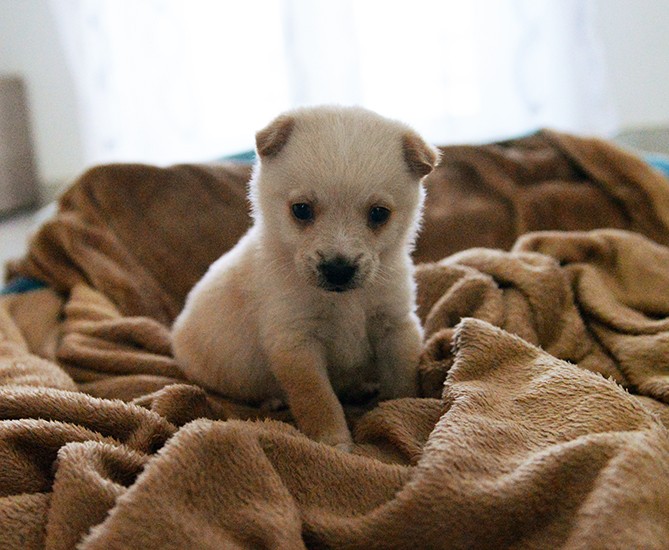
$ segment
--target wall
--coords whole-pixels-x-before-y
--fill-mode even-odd
[[[598,0],[597,30],[603,43],[609,78],[609,87],[614,99],[620,127],[625,128],[662,124],[669,125],[669,0]]]
[[[78,119],[74,86],[68,70],[47,0],[0,0],[0,75],[10,73],[22,75],[26,80],[32,112],[31,116],[38,168],[43,182],[51,184],[69,180],[83,169],[83,148]],[[603,42],[610,78],[610,89],[614,97],[620,127],[626,127],[669,123],[669,9],[669,0],[598,0],[596,28]]]
[[[47,0],[0,0],[0,75],[12,74],[22,76],[26,83],[37,166],[42,183],[51,185],[65,182],[81,171],[83,160],[82,144],[78,121],[74,85],[69,75],[65,60]]]

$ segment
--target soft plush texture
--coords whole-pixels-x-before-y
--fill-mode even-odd
[[[154,167],[123,165],[96,168],[86,174],[63,196],[58,214],[37,232],[25,257],[12,265],[11,273],[44,281],[50,287],[0,298],[0,548],[301,548],[665,548],[669,535],[669,211],[669,183],[640,160],[602,141],[546,132],[509,143],[443,149],[443,166],[429,178],[425,225],[416,250],[419,312],[427,333],[420,370],[422,397],[346,407],[356,444],[351,455],[309,440],[292,426],[288,411],[267,413],[207,392],[185,381],[170,353],[169,326],[190,287],[214,258],[231,246],[249,225],[244,187],[251,167],[242,165]]]
[[[419,305],[427,336],[423,369],[423,394],[437,395],[453,360],[451,341],[460,317],[476,317],[523,337],[526,341],[540,346],[552,355],[608,377],[639,394],[669,403],[669,375],[666,362],[669,354],[669,249],[635,233],[609,229],[586,232],[540,232],[526,234],[518,240],[511,251],[472,249],[455,254],[437,263],[418,266]]]
[[[66,292],[81,282],[100,290],[113,301],[124,315],[144,315],[168,324],[180,310],[187,293],[211,262],[232,246],[250,225],[245,187],[251,172],[251,165],[230,163],[216,166],[187,165],[165,168],[136,165],[116,165],[97,167],[87,172],[61,197],[59,215],[42,227],[32,242],[28,255],[10,269],[10,277],[21,274],[44,281],[57,291]],[[435,261],[470,247],[510,248],[521,234],[541,230],[584,230],[609,227],[639,232],[662,244],[669,245],[669,197],[666,179],[643,161],[601,140],[544,131],[516,141],[479,146],[456,146],[444,148],[444,163],[427,178],[427,197],[423,226],[414,255],[417,262]]]
[[[60,199],[58,216],[43,225],[31,244],[29,253],[15,271],[45,282],[56,291],[67,292],[82,282],[101,290],[128,315],[145,315],[165,323],[170,322],[181,309],[185,296],[209,265],[225,250],[233,246],[250,225],[246,197],[246,183],[250,174],[250,166],[231,163],[219,166],[187,165],[163,168],[140,165],[114,165],[93,168],[85,173]],[[14,270],[10,268],[9,277],[14,276]]]

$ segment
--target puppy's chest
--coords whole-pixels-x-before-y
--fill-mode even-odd
[[[341,372],[363,369],[372,362],[373,349],[369,331],[368,318],[364,309],[356,303],[347,307],[325,308],[315,323],[314,331],[318,338],[324,345],[327,356],[328,370]]]

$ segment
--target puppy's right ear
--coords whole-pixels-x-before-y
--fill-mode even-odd
[[[265,128],[256,133],[256,148],[259,156],[263,158],[272,157],[278,154],[287,142],[292,132],[295,122],[294,118],[288,115],[280,115]]]
[[[439,154],[437,150],[423,141],[419,135],[412,131],[408,131],[403,137],[402,144],[405,162],[412,173],[420,179],[432,172],[439,160]]]

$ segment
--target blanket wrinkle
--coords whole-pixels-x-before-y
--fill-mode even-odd
[[[165,448],[156,462],[151,463],[138,483],[131,489],[135,498],[142,501],[154,501],[158,486],[170,496],[139,508],[129,499],[115,509],[104,524],[97,528],[82,548],[123,548],[131,541],[140,541],[146,548],[165,543],[161,532],[174,520],[184,524],[166,547],[170,548],[223,546],[228,539],[243,541],[243,547],[284,548],[304,548],[303,538],[315,542],[301,516],[314,520],[316,528],[325,514],[344,519],[351,514],[351,507],[362,511],[369,510],[391,498],[406,478],[406,467],[385,464],[318,445],[293,429],[287,430],[285,424],[228,422],[224,424],[200,420],[186,426]],[[205,476],[204,485],[214,488],[213,480],[217,480],[217,490],[204,490],[194,494],[180,486],[185,481],[180,460],[185,453],[191,463],[214,462],[200,474]],[[157,505],[165,522],[141,530],[139,521],[130,531],[126,530],[128,514]],[[191,518],[181,521],[168,513],[176,501],[179,508],[211,510],[211,514],[200,514],[200,521],[214,521],[214,526],[197,530],[187,525]]]
[[[567,233],[541,232],[520,237],[513,250],[533,251],[553,257],[571,270],[576,271],[579,279],[588,278],[600,279],[602,283],[579,281],[579,291],[584,294],[595,284],[606,285],[615,300],[630,309],[637,310],[646,316],[657,316],[666,317],[669,312],[669,282],[665,269],[669,262],[669,248],[660,245],[641,235],[613,229],[602,229],[595,233],[571,232]],[[626,324],[626,315],[632,313],[626,310],[615,322],[622,323],[621,330],[630,330],[640,317],[636,317],[633,323]],[[614,316],[611,312],[599,314],[614,323]]]
[[[179,312],[187,293],[215,259],[232,246],[251,224],[244,190],[252,169],[247,165],[180,165],[167,168],[128,164],[117,164],[91,168],[60,198],[58,215],[44,224],[31,241],[32,253],[9,269],[9,276],[22,272],[43,281],[58,291],[67,292],[80,283],[96,288],[115,303],[125,316],[143,315],[168,325]],[[201,216],[203,206],[209,210]]]
[[[250,165],[151,167],[130,164],[99,167],[84,174],[60,200],[60,211],[36,233],[24,258],[13,264],[9,273],[43,279],[51,288],[0,298],[0,548],[292,547],[375,548],[664,548],[669,535],[668,303],[669,185],[641,162],[605,142],[543,131],[527,138],[482,146],[443,147],[444,162],[427,181],[426,223],[416,248],[417,270],[418,312],[427,332],[419,375],[422,397],[345,407],[355,444],[350,454],[311,441],[295,430],[289,410],[268,413],[196,387],[184,379],[170,352],[169,325],[190,288],[216,257],[231,247],[250,224],[245,194]]]
[[[544,129],[542,133],[548,143],[556,146],[589,177],[608,193],[615,198],[635,227],[607,226],[631,230],[646,235],[656,241],[667,245],[667,230],[669,226],[669,196],[666,177],[637,156],[618,147],[603,139],[588,138]],[[645,217],[646,213],[651,213],[650,217]]]
[[[540,345],[550,353],[562,359],[586,365],[588,356],[597,351],[594,340],[590,338],[573,297],[569,279],[554,259],[537,254],[484,249],[473,249],[453,255],[435,264],[419,265],[416,272],[419,310],[429,312],[423,320],[426,337],[426,343],[420,366],[421,386],[424,395],[436,397],[441,395],[443,381],[452,363],[453,353],[451,343],[456,325],[462,317],[474,317],[488,322],[520,336],[531,343]],[[436,300],[428,282],[436,277],[452,283]],[[626,379],[612,364],[597,362],[597,369],[623,383]],[[428,278],[423,282],[424,273]]]
[[[80,391],[95,397],[107,399],[119,399],[125,402],[134,402],[142,399],[142,407],[145,400],[151,401],[153,395],[165,388],[183,383],[184,380],[156,375],[131,375],[123,374],[117,376],[102,375],[96,378],[80,378],[77,384]],[[65,366],[69,373],[77,369]]]
[[[119,164],[96,167],[83,174],[60,199],[57,217],[43,225],[31,241],[28,255],[10,265],[8,276],[24,275],[42,280],[60,292],[68,292],[79,282],[97,289],[114,302],[123,316],[148,316],[168,325],[180,311],[187,293],[215,259],[234,245],[251,223],[245,194],[252,167],[244,164],[180,165],[166,168]],[[661,244],[669,244],[669,216],[663,209],[669,202],[669,188],[662,176],[634,156],[603,141],[544,130],[530,136],[490,145],[442,147],[442,163],[426,180],[427,197],[422,228],[413,257],[418,262],[435,261],[462,250],[477,247],[509,249],[521,234],[542,230],[588,230],[607,226],[641,233]],[[602,157],[608,160],[605,171],[599,167]]]
[[[180,430],[148,465],[107,517],[83,541],[81,548],[178,547],[216,547],[234,542],[241,547],[315,547],[364,548],[466,547],[489,548],[623,548],[638,545],[643,534],[653,534],[641,542],[649,548],[662,548],[668,532],[666,501],[669,496],[669,439],[665,428],[617,384],[556,359],[521,339],[479,320],[465,320],[458,328],[456,360],[446,384],[448,407],[427,439],[423,453],[415,466],[391,465],[318,445],[282,423],[196,420]],[[537,400],[545,400],[548,389],[551,407],[537,407]],[[619,520],[632,514],[639,524]],[[639,506],[652,514],[638,513]]]
[[[4,529],[0,538],[3,548],[28,550],[44,548],[44,531],[48,512],[50,505],[51,495],[47,493],[19,494],[8,497],[0,497],[0,525]]]
[[[93,529],[90,535],[84,539],[81,548],[102,548],[107,549],[135,547],[154,548],[221,548],[233,542],[236,548],[303,548],[299,513],[293,499],[262,452],[261,443],[254,436],[254,430],[232,422],[221,424],[199,419],[179,431],[155,460],[148,464],[144,474],[132,488],[132,498],[127,498],[117,504],[103,524]],[[275,439],[285,437],[283,424],[278,431],[268,434]],[[142,509],[155,512],[148,524],[142,516]],[[306,439],[295,432],[292,438]],[[235,501],[235,507],[225,505]],[[137,507],[138,500],[146,503]]]
[[[206,392],[201,388],[193,385],[181,384],[170,384],[152,393],[139,396],[132,401],[133,404],[147,408],[175,426],[182,426],[193,420],[200,418],[213,418],[223,419],[227,417],[218,415],[214,412],[207,398]]]
[[[59,449],[65,444],[71,441],[114,441],[94,431],[78,425],[72,425],[62,422],[28,418],[18,420],[1,420],[0,426],[3,436],[0,440],[0,458],[5,466],[0,473],[0,497],[16,494],[45,492],[49,490],[53,481],[53,466]]]
[[[617,230],[601,230],[589,235],[576,232],[566,234],[542,233],[527,235],[519,240],[515,248],[519,250],[531,249],[555,255],[569,275],[582,313],[592,334],[596,336],[598,343],[613,360],[631,388],[637,392],[669,404],[669,249],[639,235]],[[615,258],[614,266],[610,266],[609,258]],[[578,261],[585,257],[588,261]]]
[[[405,398],[380,403],[377,407],[362,417],[355,425],[354,438],[358,447],[359,454],[373,456],[379,460],[394,463],[416,464],[423,452],[423,447],[435,425],[445,410],[442,402],[438,399],[420,399]]]
[[[471,248],[497,248],[508,250],[523,233],[547,230],[590,230],[602,227],[616,228],[640,233],[661,244],[669,245],[669,189],[666,178],[635,156],[603,140],[580,137],[549,130],[543,130],[531,136],[482,146],[461,145],[442,148],[442,162],[426,181],[427,197],[422,230],[413,256],[417,262],[435,261],[459,251]]]
[[[61,390],[15,386],[8,386],[0,395],[0,418],[4,421],[19,421],[24,418],[33,419],[47,419],[51,422],[59,422],[66,426],[71,426],[74,431],[84,428],[121,442],[135,449],[147,452],[160,446],[174,433],[175,427],[156,414],[143,408],[134,406],[118,400],[103,400],[80,393]]]
[[[553,355],[612,378],[633,392],[669,403],[669,347],[669,249],[637,234],[619,230],[603,229],[587,232],[538,232],[524,235],[509,252],[484,249],[473,249],[456,254],[437,263],[417,267],[419,312],[428,312],[424,320],[427,339],[422,361],[422,389],[425,395],[438,396],[440,384],[453,361],[450,344],[458,318],[470,316],[487,321],[540,346]],[[445,272],[441,280],[451,282],[453,286],[437,299],[432,290],[422,291],[439,271]],[[468,283],[478,290],[467,293],[464,289]],[[491,304],[487,310],[481,306],[482,297]],[[440,378],[434,369],[442,370]]]
[[[60,315],[64,301],[63,297],[59,295],[51,289],[46,288],[20,294],[3,296],[0,306],[0,315],[9,315],[11,322],[0,323],[7,330],[17,329],[16,334],[11,335],[11,339],[22,351],[28,351],[45,359],[54,360],[60,334],[61,319]],[[8,342],[5,337],[4,342]]]
[[[74,548],[92,525],[102,523],[118,498],[125,494],[128,487],[133,484],[148,462],[148,456],[126,447],[121,447],[102,442],[87,441],[67,443],[59,450],[49,512],[45,526],[45,535],[44,546],[54,550]]]
[[[555,336],[553,312],[562,310],[565,302],[570,301],[570,291],[568,283],[559,271],[558,262],[544,255],[520,252],[512,256],[507,253],[477,249],[472,249],[451,256],[443,263],[454,263],[472,268],[491,277],[503,294],[511,289],[518,293],[508,297],[522,298],[528,305],[533,335],[529,337],[529,341],[540,341],[548,346],[551,342],[551,338]],[[513,323],[513,316],[507,315],[505,320]]]
[[[461,487],[460,495],[472,495],[466,486],[472,484],[482,499],[474,509],[462,510],[462,520],[470,529],[463,528],[461,535],[473,533],[478,537],[452,546],[505,547],[504,538],[527,528],[522,546],[569,547],[568,538],[590,522],[600,529],[613,528],[621,538],[579,540],[575,546],[592,548],[635,547],[639,542],[630,523],[618,521],[618,514],[628,506],[633,509],[646,497],[658,507],[667,502],[667,477],[655,478],[667,469],[667,430],[636,401],[618,386],[603,378],[557,360],[522,340],[480,321],[471,319],[462,321],[455,339],[456,359],[447,379],[443,395],[450,410],[439,422],[425,448],[423,461],[432,453],[449,448],[447,468],[458,472],[454,487]],[[600,493],[609,491],[602,479],[616,480],[619,501],[613,502]],[[649,443],[658,462],[643,464]],[[641,524],[657,529],[652,516],[640,518]],[[628,470],[629,460],[642,468],[634,473]],[[499,509],[493,505],[497,497],[507,499]],[[539,485],[545,490],[527,490],[526,483]],[[589,506],[598,507],[597,514],[589,514]],[[658,487],[648,486],[651,479],[659,481]],[[625,478],[614,473],[615,469],[623,469]],[[491,431],[487,437],[482,437],[481,430]],[[541,528],[534,532],[527,522]],[[631,491],[618,491],[621,484]],[[486,530],[476,529],[477,525],[486,525]],[[574,530],[562,528],[567,525],[576,526]],[[501,520],[500,514],[508,518],[510,523]],[[459,507],[449,513],[459,514]],[[537,515],[548,523],[542,525]],[[662,547],[658,537],[655,547]],[[496,535],[501,539],[487,541]]]
[[[172,356],[169,328],[148,317],[123,317],[112,302],[99,292],[83,284],[77,284],[72,290],[64,311],[63,335],[57,351],[57,358],[68,367],[69,374],[78,382],[89,382],[100,377],[100,373],[116,375],[133,375],[148,374],[183,381],[183,375]]]
[[[23,313],[24,309],[15,307],[11,298],[0,301],[0,385],[16,385],[42,387],[47,387],[57,389],[76,390],[76,385],[64,371],[52,362],[42,359],[31,354],[28,347],[31,338],[26,338],[20,328],[16,325],[10,312],[16,313],[17,309]],[[38,302],[45,305],[47,313],[54,314],[53,304],[51,297],[42,295],[46,299]],[[44,336],[50,334],[52,326],[49,318],[46,324],[48,328],[38,327],[34,330]],[[38,319],[34,315],[30,314],[29,319]],[[28,298],[31,306],[34,305],[32,298]]]

